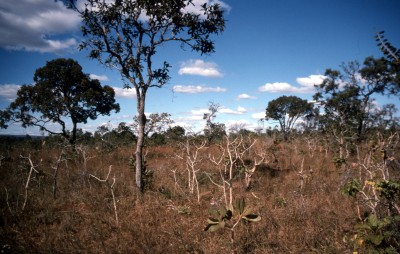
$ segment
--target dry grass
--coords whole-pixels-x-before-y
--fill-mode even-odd
[[[199,164],[198,178],[201,198],[198,204],[196,194],[191,194],[187,187],[187,176],[183,161],[174,156],[180,152],[178,147],[150,147],[147,159],[148,167],[153,173],[153,186],[142,196],[136,193],[133,174],[127,165],[134,149],[123,147],[108,151],[87,149],[86,168],[81,155],[68,154],[68,160],[61,164],[57,178],[57,197],[53,198],[53,167],[60,152],[58,148],[41,147],[36,150],[16,148],[2,151],[0,190],[1,215],[0,240],[0,251],[7,253],[219,253],[228,253],[230,249],[228,231],[204,232],[209,209],[216,207],[210,203],[220,201],[222,191],[210,182],[204,172],[217,175],[216,169],[208,159],[208,154],[218,152],[217,147],[209,147],[201,151],[202,160]],[[260,142],[268,148],[269,162],[257,168],[251,189],[247,192],[243,186],[243,176],[236,176],[234,193],[236,197],[245,197],[247,203],[263,218],[260,222],[238,227],[234,249],[238,253],[350,253],[353,247],[342,239],[351,232],[357,216],[353,201],[339,192],[344,176],[342,171],[335,168],[330,151],[310,149],[301,139],[289,143],[273,144],[270,139]],[[25,210],[21,209],[25,193],[24,188],[29,172],[26,161],[19,156],[26,156],[30,153],[39,173],[33,174],[27,193],[28,201]],[[115,217],[112,195],[108,186],[88,176],[88,173],[103,179],[107,176],[109,165],[113,165],[110,177],[115,177],[114,191],[117,205],[118,225]],[[302,175],[297,173],[303,168]]]

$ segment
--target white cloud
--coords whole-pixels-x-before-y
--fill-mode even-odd
[[[244,93],[243,94],[239,94],[237,97],[237,99],[240,99],[238,100],[243,99],[256,99],[256,97],[248,95],[249,94]]]
[[[136,94],[135,89],[129,88],[131,89],[125,88],[113,87],[114,91],[115,91],[116,97],[129,98],[135,98],[136,96]]]
[[[195,60],[192,59],[181,64],[181,67],[178,72],[181,75],[187,74],[188,75],[196,75],[208,77],[223,77],[222,73],[218,70],[218,65],[212,62],[203,62],[205,61],[199,59]]]
[[[237,111],[241,113],[244,113],[248,111],[244,108],[244,107],[238,106]]]
[[[283,82],[277,82],[273,83],[267,83],[264,85],[258,88],[259,91],[262,92],[281,93],[286,92],[296,92],[297,88],[287,83]]]
[[[100,81],[109,81],[108,77],[106,75],[102,75],[90,74],[90,78],[92,79],[96,79]]]
[[[237,106],[239,107],[235,110],[234,110],[227,108],[223,108],[219,109],[219,113],[224,114],[229,114],[240,115],[246,113],[247,111],[246,109],[240,106]]]
[[[296,79],[297,83],[304,87],[310,88],[310,90],[314,91],[314,85],[318,85],[322,83],[326,77],[322,75],[311,75],[307,77],[300,77]]]
[[[255,120],[263,119],[265,118],[265,114],[267,113],[263,112],[257,112],[259,113],[254,113],[251,115],[252,119],[257,119]]]
[[[67,9],[62,1],[36,0],[19,0],[15,1],[0,1],[0,35],[0,47],[13,50],[20,50],[44,52],[54,52],[58,53],[68,50],[77,45],[76,38],[57,38],[56,35],[64,35],[72,31],[78,31],[79,26],[81,19],[75,11]]]
[[[267,83],[259,88],[258,90],[262,92],[281,93],[311,93],[315,92],[315,88],[314,85],[316,85],[321,84],[326,77],[322,75],[311,75],[307,77],[302,77],[296,78],[297,83],[301,86],[294,86],[288,83],[284,82]]]
[[[16,98],[17,92],[20,88],[21,87],[20,85],[12,84],[3,84],[5,85],[0,85],[0,96],[5,98],[10,101],[14,100]]]
[[[205,108],[204,109],[192,110],[190,111],[191,115],[199,116],[203,116],[205,113],[209,113],[209,110]]]
[[[184,113],[185,116],[181,116],[175,119],[175,122],[179,121],[180,122],[191,122],[189,123],[198,122],[204,122],[205,125],[205,121],[203,118],[205,113],[209,113],[209,110],[206,108],[201,108],[199,109],[193,109],[189,111]]]
[[[226,92],[227,90],[227,89],[219,87],[214,87],[200,86],[202,85],[196,86],[187,86],[177,85],[173,87],[173,91],[179,93],[187,93],[194,94],[198,93],[217,92]]]

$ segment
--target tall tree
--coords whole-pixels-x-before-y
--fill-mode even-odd
[[[312,105],[305,100],[295,96],[282,96],[278,98],[269,102],[266,111],[266,120],[270,119],[277,120],[279,123],[282,131],[284,135],[285,140],[287,140],[289,135],[295,124],[297,120],[301,117],[311,113],[312,109]]]
[[[194,5],[194,0],[117,0],[113,1],[95,0],[87,0],[84,10],[80,10],[75,4],[75,0],[70,0],[73,8],[79,12],[83,20],[84,25],[82,29],[85,39],[81,45],[81,49],[90,49],[89,57],[97,60],[101,63],[117,69],[126,82],[124,86],[135,88],[137,98],[138,128],[138,138],[135,155],[136,161],[136,186],[142,192],[142,181],[143,159],[142,153],[144,141],[146,120],[145,113],[145,105],[146,97],[149,87],[163,87],[170,78],[169,74],[170,64],[166,61],[157,64],[153,64],[157,49],[170,42],[176,42],[202,54],[213,53],[214,45],[211,35],[219,33],[223,31],[225,23],[222,10],[218,4],[207,5],[203,4],[199,13],[189,12],[188,9]]]
[[[82,68],[79,63],[72,59],[65,59],[61,58],[50,61],[43,67],[37,69],[34,75],[35,85],[24,85],[18,90],[16,98],[5,111],[0,111],[0,127],[4,128],[8,128],[7,122],[16,122],[21,123],[23,127],[33,126],[37,126],[48,133],[62,136],[72,144],[76,142],[77,126],[78,123],[87,123],[88,119],[94,120],[100,115],[109,115],[112,110],[119,112],[119,104],[115,102],[115,93],[112,87],[106,86],[102,87],[99,81],[95,79],[91,79],[88,74],[82,73]],[[55,130],[47,125],[50,123],[57,123],[62,131]],[[72,129],[68,129],[67,122],[68,118],[71,121]]]

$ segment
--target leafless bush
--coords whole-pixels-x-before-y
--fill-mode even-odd
[[[197,202],[200,203],[200,193],[198,180],[197,175],[200,170],[199,165],[202,160],[199,154],[200,151],[205,148],[206,142],[207,141],[203,141],[200,145],[191,144],[189,140],[182,144],[182,148],[183,152],[182,155],[176,153],[176,157],[184,161],[187,173],[187,185],[189,190],[192,195],[196,189],[197,198]],[[176,171],[173,171],[175,182],[175,187],[177,183],[176,178]]]
[[[112,165],[110,165],[109,168],[109,170],[105,178],[103,179],[91,174],[88,175],[100,182],[104,183],[106,187],[110,189],[111,194],[113,202],[113,206],[114,210],[116,225],[118,226],[119,224],[117,208],[115,196],[114,191],[114,186],[116,181],[115,174],[112,178],[112,180],[109,180],[109,177],[112,169]]]

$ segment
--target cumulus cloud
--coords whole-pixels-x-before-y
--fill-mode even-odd
[[[326,77],[322,75],[311,75],[307,77],[300,77],[296,79],[297,83],[301,85],[303,87],[307,88],[314,89],[314,85],[318,85],[322,83]]]
[[[125,88],[113,87],[113,88],[115,92],[116,97],[127,98],[134,98],[136,97],[136,93],[134,89],[130,88],[131,89]]]
[[[312,93],[316,90],[315,89],[314,85],[317,85],[322,83],[322,82],[325,78],[325,76],[321,75],[311,75],[307,77],[302,77],[296,78],[297,83],[301,86],[295,86],[285,82],[266,83],[266,84],[258,88],[260,92],[283,93]]]
[[[62,1],[37,0],[33,1],[29,0],[19,0],[15,1],[0,1],[0,33],[0,47],[12,50],[21,50],[43,52],[52,52],[59,53],[68,50],[77,45],[76,38],[60,38],[56,36],[62,36],[69,32],[78,30],[81,19],[77,13],[66,8]]]
[[[251,116],[252,119],[256,119],[257,120],[266,118],[265,117],[266,113],[264,112],[256,112],[258,113],[253,113]]]
[[[237,99],[240,99],[238,100],[243,99],[256,99],[256,97],[248,95],[249,94],[244,93],[243,94],[239,94],[237,97]]]
[[[5,98],[10,101],[14,100],[16,98],[17,92],[20,88],[21,87],[20,85],[12,84],[3,84],[5,85],[0,85],[0,96]]]
[[[191,115],[195,115],[197,116],[201,115],[202,116],[206,113],[207,113],[210,111],[206,108],[202,108],[204,109],[194,109],[190,111]]]
[[[258,90],[261,92],[283,93],[284,92],[295,92],[297,88],[293,86],[288,83],[282,82],[277,82],[273,83],[267,83],[259,88]]]
[[[222,73],[218,70],[218,65],[212,62],[203,62],[205,61],[199,59],[195,60],[192,59],[182,63],[180,68],[178,72],[181,75],[196,75],[208,77],[223,77]]]
[[[109,81],[108,77],[106,75],[102,75],[90,74],[90,78],[92,79],[96,79],[100,81]]]
[[[227,108],[222,108],[218,111],[222,114],[229,114],[240,115],[246,113],[247,111],[244,107],[238,106],[239,107],[235,110]]]
[[[173,87],[173,91],[179,93],[185,93],[194,94],[198,93],[217,92],[226,92],[227,90],[227,89],[219,87],[214,87],[200,86],[202,85],[196,86],[191,86],[193,85],[187,86],[177,85]]]

